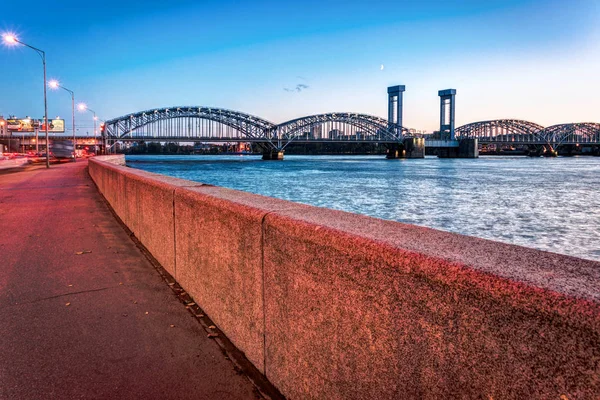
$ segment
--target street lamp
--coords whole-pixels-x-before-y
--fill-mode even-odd
[[[85,103],[81,103],[78,105],[78,109],[83,112],[84,111],[88,111],[92,113],[93,113],[94,127],[94,155],[97,155],[97,146],[96,123],[98,119],[96,115],[96,112],[88,107]]]
[[[73,144],[73,151],[74,161],[76,161],[76,139],[75,135],[76,131],[75,122],[75,111],[74,92],[67,88],[61,85],[60,84],[57,80],[51,80],[48,84],[50,88],[55,89],[61,88],[62,89],[70,93],[72,100],[72,122]]]
[[[45,121],[44,125],[46,146],[46,167],[50,169],[49,156],[48,118],[47,108],[46,83],[46,56],[43,50],[39,49],[20,41],[15,34],[7,33],[3,35],[4,42],[8,45],[15,45],[20,44],[29,48],[37,52],[40,56],[42,60],[43,65],[44,89],[44,117]],[[38,138],[36,132],[36,143]]]
[[[25,139],[24,131],[23,129],[22,134],[21,140],[22,146],[22,150],[23,156],[25,153],[25,142],[24,137]],[[29,125],[31,122],[31,120],[29,116],[28,116],[22,121],[27,125]]]

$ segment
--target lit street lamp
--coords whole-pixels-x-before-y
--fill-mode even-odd
[[[75,111],[74,92],[67,88],[61,85],[60,84],[57,80],[51,80],[48,84],[52,89],[56,89],[60,88],[70,93],[71,94],[72,104],[72,122],[73,144],[73,151],[74,161],[76,161],[76,139],[75,135],[76,131],[75,122]]]
[[[46,87],[47,86],[46,79],[46,57],[44,51],[29,45],[23,42],[19,41],[17,37],[13,34],[8,33],[3,35],[4,42],[8,45],[13,45],[20,44],[34,50],[38,53],[42,59],[43,64],[44,82],[44,117],[45,121],[44,125],[46,145],[46,167],[50,169],[49,156],[49,151],[48,122],[47,104]],[[36,143],[38,138],[36,133]]]
[[[88,111],[92,113],[93,113],[94,127],[94,155],[97,155],[97,144],[96,123],[98,119],[95,111],[89,108],[86,104],[82,103],[78,104],[78,109],[83,112],[84,111]]]

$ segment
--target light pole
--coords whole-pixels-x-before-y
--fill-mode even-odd
[[[78,106],[78,107],[80,111],[86,111],[86,110],[92,113],[93,113],[94,127],[94,155],[97,155],[97,136],[96,129],[97,131],[96,123],[98,119],[95,111],[89,108],[86,104],[82,103],[81,102]]]
[[[75,109],[74,92],[67,88],[61,85],[60,84],[57,80],[51,80],[48,84],[51,88],[55,89],[60,88],[70,93],[72,101],[72,123],[73,145],[73,151],[74,161],[76,161],[76,139],[75,135],[76,131],[75,122]]]
[[[43,64],[44,90],[44,117],[45,121],[44,125],[46,146],[46,167],[50,169],[49,156],[49,146],[48,123],[47,103],[46,76],[46,57],[44,51],[22,42],[13,34],[8,33],[3,35],[4,42],[9,45],[13,45],[20,44],[29,48],[37,52],[42,59]],[[36,143],[38,142],[38,138],[36,134]]]
[[[24,132],[26,131],[22,130],[22,136],[21,140],[22,150],[23,156],[25,153],[25,145],[24,136],[25,138]],[[32,124],[30,123],[32,122],[30,117],[28,116],[22,121],[24,122],[28,125]],[[37,140],[36,141],[37,143]]]

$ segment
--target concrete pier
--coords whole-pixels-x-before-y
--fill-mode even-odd
[[[439,147],[435,148],[435,154],[440,158],[479,158],[478,139],[462,139],[457,141],[459,146],[449,146]]]
[[[405,154],[406,158],[424,158],[425,154],[425,140],[422,138],[408,138],[403,140],[404,150],[405,148]]]
[[[388,146],[387,154],[386,155],[386,159],[401,159],[405,158],[406,152],[403,145],[393,144],[392,144]]]
[[[475,139],[463,139],[459,140],[459,147],[458,158],[478,158],[479,154],[478,147],[478,139],[474,138]]]
[[[424,158],[425,154],[425,140],[421,138],[407,138],[403,140],[402,144],[396,145],[390,145],[388,148],[388,152],[386,156],[387,159],[405,159]]]
[[[284,158],[284,151],[268,150],[270,151],[264,151],[263,154],[262,159],[265,160],[283,160]]]

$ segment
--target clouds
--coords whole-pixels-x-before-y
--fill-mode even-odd
[[[287,92],[300,92],[309,88],[309,85],[300,83],[299,85],[298,83],[294,89],[287,88],[282,89]]]

